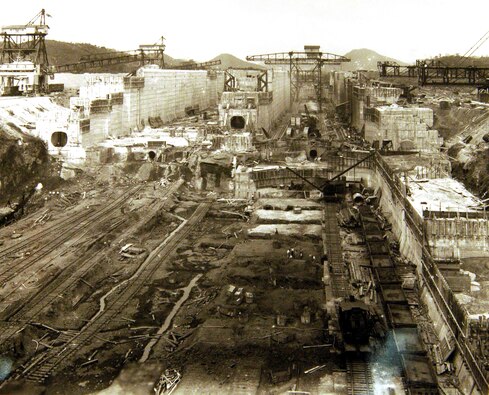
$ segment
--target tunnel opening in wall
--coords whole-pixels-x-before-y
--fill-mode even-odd
[[[246,124],[245,119],[241,116],[233,116],[230,121],[231,128],[236,129],[244,129]]]
[[[317,158],[318,154],[317,150],[315,149],[311,149],[309,152],[309,157],[313,160]]]
[[[68,137],[66,133],[65,132],[57,131],[58,132],[54,132],[51,136],[51,143],[56,147],[65,147],[68,141]]]
[[[156,152],[154,151],[149,151],[148,153],[148,157],[150,161],[154,161],[156,158]]]

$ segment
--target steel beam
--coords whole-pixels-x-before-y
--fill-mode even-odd
[[[339,65],[344,62],[349,62],[350,59],[340,55],[322,52],[291,51],[248,56],[246,58],[247,61],[259,61],[269,65],[289,65],[290,79],[290,102],[292,107],[293,102],[298,100],[300,96],[300,89],[306,84],[313,84],[320,111],[322,110],[322,68],[324,64],[335,65]],[[305,69],[301,66],[312,66],[312,69]]]

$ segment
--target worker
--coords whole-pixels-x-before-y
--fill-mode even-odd
[[[289,258],[295,258],[295,253],[294,248],[291,248],[291,257]]]
[[[287,249],[287,258],[291,259],[289,258],[291,258],[291,254],[290,249]]]

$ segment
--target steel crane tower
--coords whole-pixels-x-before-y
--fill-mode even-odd
[[[0,67],[0,90],[2,94],[18,94],[21,92],[47,92],[49,69],[49,65],[46,47],[45,38],[48,33],[49,27],[46,23],[46,13],[43,8],[40,12],[25,25],[16,25],[4,26],[1,28]]]
[[[294,51],[247,56],[245,60],[263,62],[268,65],[288,65],[290,73],[290,96],[291,106],[294,101],[298,101],[301,88],[306,84],[313,84],[320,109],[322,108],[322,69],[325,64],[332,65],[339,65],[344,62],[348,62],[351,60],[343,56],[330,53],[321,52],[319,46],[309,46],[305,45],[303,51]]]

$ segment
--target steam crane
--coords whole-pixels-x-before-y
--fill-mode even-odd
[[[348,62],[351,60],[343,56],[321,52],[320,46],[310,45],[305,45],[303,51],[295,51],[257,55],[247,56],[245,60],[263,62],[268,65],[289,65],[290,73],[290,98],[291,102],[298,101],[301,87],[307,84],[313,84],[319,105],[321,111],[322,101],[322,69],[325,64],[334,65],[339,65],[344,62]]]
[[[333,177],[327,180],[320,186],[313,183],[294,170],[288,167],[285,168],[295,175],[303,180],[314,188],[321,192],[324,200],[329,202],[338,200],[341,195],[344,195],[346,186],[346,180],[340,177],[362,163],[366,161],[375,155],[375,151],[374,151],[364,157],[354,164]]]
[[[35,92],[33,93],[46,92],[48,87],[49,65],[46,49],[45,37],[48,33],[49,27],[46,23],[46,16],[50,16],[43,9],[25,25],[17,25],[3,26],[1,29],[1,38],[2,44],[0,48],[0,93],[4,95],[16,95],[22,93]]]

